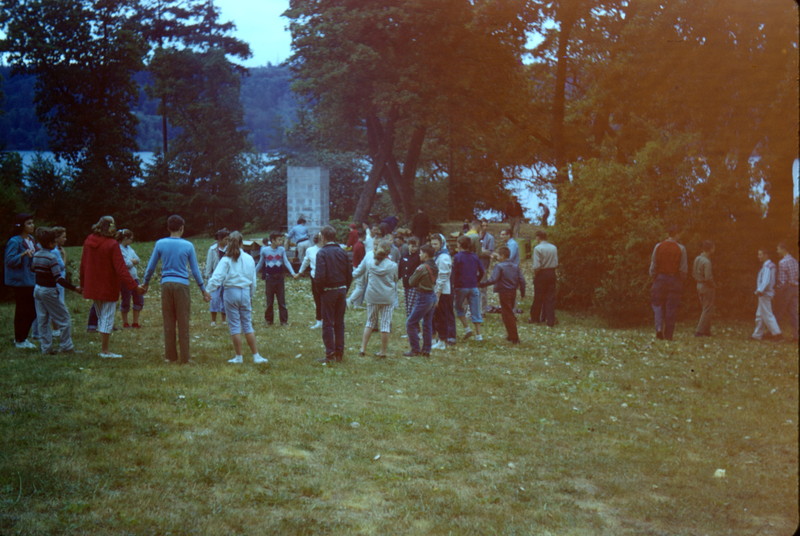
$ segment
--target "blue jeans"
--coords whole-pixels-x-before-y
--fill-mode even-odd
[[[457,318],[466,316],[466,312],[464,308],[464,303],[468,302],[470,313],[470,320],[474,323],[482,323],[481,296],[478,288],[461,288],[456,289],[455,302],[455,310]]]
[[[433,315],[435,308],[436,295],[432,292],[418,292],[416,294],[415,304],[407,320],[406,327],[409,342],[412,352],[416,353],[420,353],[419,340],[419,322],[422,321],[422,353],[430,353],[431,349],[433,327],[432,326]]]
[[[680,277],[676,275],[660,274],[656,276],[651,292],[651,303],[654,313],[655,331],[662,333],[664,338],[668,340],[672,339],[676,321],[678,309],[681,301],[682,283]]]

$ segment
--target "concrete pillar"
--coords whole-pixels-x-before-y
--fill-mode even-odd
[[[310,167],[288,166],[287,193],[287,228],[291,229],[302,215],[306,220],[306,226],[311,234],[315,234],[330,221],[329,184],[329,170],[321,167]]]

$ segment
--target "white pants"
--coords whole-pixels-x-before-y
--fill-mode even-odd
[[[752,335],[753,338],[761,339],[767,331],[773,335],[780,335],[781,331],[777,321],[772,310],[772,297],[763,295],[758,297],[758,305],[756,313],[755,325],[755,329]]]

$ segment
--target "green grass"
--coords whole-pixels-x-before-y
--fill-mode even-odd
[[[320,332],[307,329],[314,319],[307,280],[287,281],[290,326],[255,329],[262,354],[271,360],[267,366],[226,364],[233,352],[226,327],[209,328],[207,308],[193,287],[192,348],[195,366],[164,365],[157,284],[146,297],[142,330],[114,332],[111,345],[125,360],[98,359],[99,339],[84,332],[87,302],[69,294],[79,355],[44,357],[3,344],[0,361],[0,534],[144,534],[577,535],[790,535],[798,524],[798,366],[796,345],[749,342],[750,323],[716,325],[716,337],[698,340],[690,336],[694,318],[679,326],[677,341],[656,343],[649,329],[609,330],[592,318],[559,312],[560,324],[552,330],[521,324],[522,346],[507,346],[499,315],[488,315],[484,340],[433,353],[431,360],[403,358],[402,315],[397,310],[389,360],[356,356],[365,312],[348,310],[346,362],[339,366],[320,366],[315,360],[323,355]],[[10,340],[13,306],[2,305],[0,316]],[[261,285],[254,317],[263,319],[264,301]],[[152,244],[135,244],[144,260]],[[716,469],[726,469],[726,478],[714,478]],[[202,258],[209,241],[197,244]]]

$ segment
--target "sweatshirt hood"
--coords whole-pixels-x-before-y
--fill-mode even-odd
[[[389,259],[385,258],[378,264],[376,260],[375,262],[373,270],[376,275],[384,275],[390,272],[394,263]]]
[[[99,235],[93,233],[87,238],[84,244],[84,247],[88,247],[94,249],[101,247],[109,238]]]

